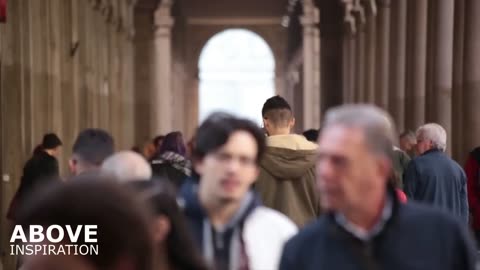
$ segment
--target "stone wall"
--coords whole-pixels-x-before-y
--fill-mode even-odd
[[[5,254],[9,238],[8,225],[5,216],[8,205],[19,183],[24,162],[29,158],[34,147],[41,142],[43,133],[56,132],[64,143],[63,151],[59,158],[62,176],[68,175],[67,165],[73,142],[78,132],[86,127],[96,127],[105,129],[114,135],[117,149],[126,149],[133,145],[134,128],[133,56],[133,9],[134,1],[122,0],[87,1],[67,0],[44,0],[40,1],[17,0],[8,2],[8,23],[0,25],[0,106],[1,112],[0,127],[0,164],[2,179],[0,183],[0,230],[1,256],[6,269],[12,269],[13,258]]]

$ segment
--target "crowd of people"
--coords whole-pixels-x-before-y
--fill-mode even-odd
[[[210,270],[377,269],[417,269],[474,270],[476,263],[475,235],[480,240],[480,192],[479,188],[480,148],[471,151],[464,169],[446,154],[446,132],[440,125],[431,123],[420,126],[416,132],[405,132],[397,136],[394,123],[388,113],[372,105],[345,105],[329,109],[324,117],[320,130],[308,130],[301,135],[294,134],[295,119],[291,108],[285,98],[274,96],[266,101],[262,110],[263,128],[248,120],[220,112],[212,114],[199,126],[193,139],[186,144],[181,132],[173,132],[155,138],[141,149],[115,152],[114,140],[106,131],[99,129],[86,129],[79,134],[73,146],[69,164],[71,176],[60,178],[57,157],[63,142],[53,133],[47,134],[24,168],[20,186],[10,206],[8,216],[16,225],[40,224],[44,226],[94,224],[99,228],[99,256],[28,256],[18,259],[21,269],[112,269],[116,270],[179,269]]]

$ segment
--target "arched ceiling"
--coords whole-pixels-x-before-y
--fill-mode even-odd
[[[185,16],[190,17],[265,17],[282,16],[287,13],[288,0],[241,0],[243,1],[233,0],[177,0]]]
[[[154,10],[158,7],[158,4],[162,1],[160,0],[137,0],[136,4],[136,8],[138,9],[145,10],[153,11]]]
[[[175,0],[173,1],[177,6],[178,4],[181,11],[181,14],[187,17],[265,17],[282,16],[287,13],[288,0],[244,0],[240,1],[236,0]],[[148,10],[154,10],[162,0],[137,0],[136,7],[137,9]]]

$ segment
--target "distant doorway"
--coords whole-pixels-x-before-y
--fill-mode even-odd
[[[265,100],[274,95],[275,91],[274,81],[275,77],[275,61],[272,51],[264,39],[252,31],[241,29],[230,29],[221,32],[212,37],[202,50],[199,61],[200,78],[199,97],[199,117],[200,123],[214,111],[222,111],[231,113],[237,116],[248,118],[260,125],[262,124],[261,109]]]

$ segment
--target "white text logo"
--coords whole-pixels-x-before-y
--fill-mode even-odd
[[[58,225],[51,225],[46,228],[40,225],[30,225],[25,232],[21,225],[16,225],[10,239],[11,255],[94,255],[98,255],[97,234],[97,225],[62,226]],[[78,245],[79,241],[84,244]]]

